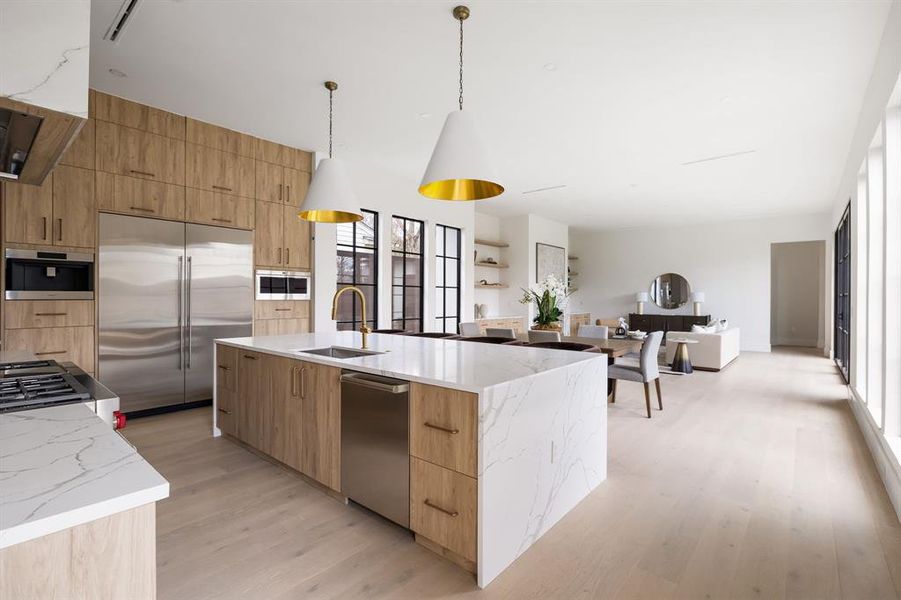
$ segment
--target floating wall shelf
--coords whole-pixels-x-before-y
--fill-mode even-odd
[[[509,268],[509,265],[502,263],[494,263],[484,262],[478,261],[480,262],[475,262],[475,266],[492,268],[503,269]]]
[[[509,287],[507,284],[484,284],[476,283],[474,287],[478,288],[491,289],[505,289]]]
[[[475,239],[474,243],[478,245],[490,246],[500,248],[505,248],[509,247],[509,244],[505,242],[491,240],[479,239]]]

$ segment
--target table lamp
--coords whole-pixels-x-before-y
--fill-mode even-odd
[[[644,307],[644,303],[649,301],[650,297],[648,292],[636,292],[637,314],[643,314]]]
[[[701,305],[705,300],[705,292],[691,292],[691,299],[693,303],[694,311],[694,316],[701,316]]]

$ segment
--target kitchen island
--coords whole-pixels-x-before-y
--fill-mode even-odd
[[[0,598],[110,598],[127,597],[154,598],[156,594],[155,502],[169,496],[169,484],[122,436],[84,404],[80,402],[44,408],[0,414]],[[29,353],[0,352],[0,361],[35,360]]]
[[[476,574],[479,587],[486,586],[607,477],[606,356],[598,354],[380,334],[369,335],[370,355],[343,359],[302,352],[335,346],[359,349],[362,337],[355,331],[217,340],[214,435],[227,434],[284,463],[340,494],[340,377],[343,369],[410,381],[410,526],[419,542]]]

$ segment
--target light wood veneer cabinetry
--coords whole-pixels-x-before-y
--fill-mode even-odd
[[[517,333],[525,333],[524,317],[502,317],[500,318],[492,318],[478,319],[477,322],[483,336],[486,332],[486,328],[507,328],[512,329]]]
[[[298,208],[294,206],[271,202],[256,201],[255,246],[255,263],[259,266],[265,266],[300,269],[307,269],[311,268],[310,223],[297,217]]]
[[[217,425],[223,433],[236,436],[236,426],[237,420],[236,413],[238,388],[237,387],[238,355],[238,349],[220,344],[216,346],[216,387],[217,409]]]
[[[186,157],[185,178],[187,187],[249,198],[254,196],[254,163],[252,159],[228,152],[218,150],[197,144],[186,143]]]
[[[4,350],[14,350],[29,351],[39,358],[73,362],[88,373],[93,373],[95,364],[94,347],[94,327],[59,327],[49,326],[40,328],[6,329],[4,339]],[[6,302],[8,310],[10,304],[15,301]]]
[[[98,206],[101,211],[131,214],[138,216],[161,218],[180,221],[185,220],[185,188],[181,186],[97,171],[96,182]]]
[[[16,300],[7,302],[5,308],[5,329],[94,326],[94,302],[90,300]]]
[[[185,220],[189,222],[244,229],[254,229],[254,222],[255,204],[252,199],[221,193],[190,188],[186,188],[186,211]]]
[[[185,185],[185,142],[180,140],[104,121],[96,121],[96,167],[99,171],[179,185]]]

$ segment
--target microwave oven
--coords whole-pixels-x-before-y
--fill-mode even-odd
[[[15,249],[7,249],[5,253],[5,300],[94,300],[94,253],[84,253]]]
[[[255,299],[260,300],[309,300],[311,296],[311,276],[309,272],[266,270],[257,270],[255,280]]]

